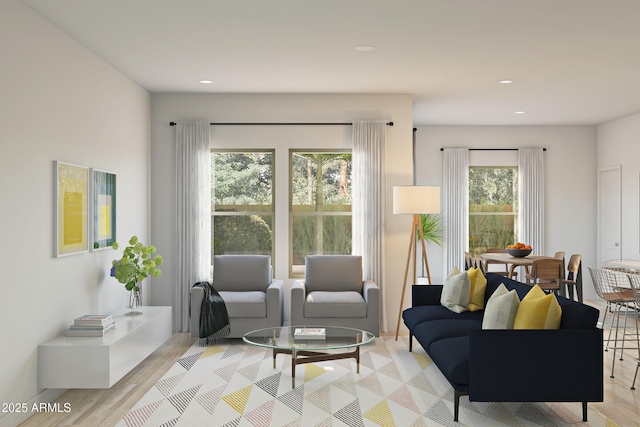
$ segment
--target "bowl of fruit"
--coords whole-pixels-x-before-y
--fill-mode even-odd
[[[520,258],[528,256],[532,251],[531,245],[526,245],[519,242],[513,245],[508,245],[506,249],[507,253],[514,257]]]

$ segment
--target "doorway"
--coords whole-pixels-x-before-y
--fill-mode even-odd
[[[598,209],[597,213],[598,247],[598,265],[601,265],[604,261],[621,258],[621,165],[610,166],[599,168],[598,173]]]

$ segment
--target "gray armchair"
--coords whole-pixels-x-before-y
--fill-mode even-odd
[[[292,286],[291,293],[291,326],[317,325],[350,327],[365,330],[379,337],[380,289],[372,280],[363,280],[362,261],[361,256],[343,255],[311,255],[306,257],[305,274],[305,279],[295,281]]]
[[[283,322],[283,315],[284,283],[280,280],[273,280],[270,255],[215,255],[214,260],[212,285],[224,300],[230,320],[230,333],[229,338],[240,338],[247,332],[262,328],[282,326]],[[191,336],[197,338],[199,334],[199,323],[201,306],[204,295],[203,289],[195,287],[191,291]]]

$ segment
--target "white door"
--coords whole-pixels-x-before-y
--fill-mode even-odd
[[[598,210],[597,214],[598,228],[598,265],[605,261],[615,259],[621,259],[621,164],[612,166],[600,168],[598,174]]]

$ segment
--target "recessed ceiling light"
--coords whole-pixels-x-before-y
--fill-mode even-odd
[[[511,80],[506,79],[504,80],[500,80],[499,83],[504,84],[509,84],[514,82]]]
[[[516,111],[515,114],[523,114],[526,112],[522,111]]]
[[[367,52],[375,50],[375,47],[367,45],[366,45],[355,46],[354,50],[361,52]]]
[[[210,84],[214,82],[211,80],[200,80],[199,82],[203,84]]]

